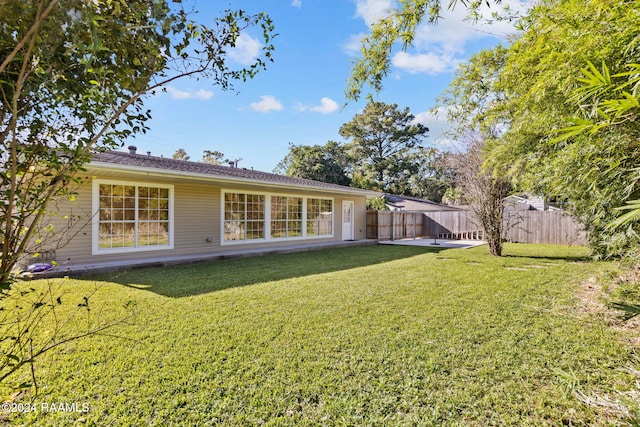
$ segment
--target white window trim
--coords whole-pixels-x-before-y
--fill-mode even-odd
[[[325,239],[333,238],[335,233],[335,223],[336,211],[335,200],[333,197],[313,196],[308,196],[292,193],[285,193],[265,192],[246,190],[222,189],[221,192],[220,215],[220,243],[222,246],[227,245],[243,245],[255,243],[295,241]],[[264,229],[265,237],[260,239],[238,240],[231,240],[227,241],[224,239],[225,197],[226,193],[258,195],[263,195],[265,198],[265,219]],[[271,238],[271,196],[302,198],[302,235],[294,237],[285,237]],[[332,205],[331,234],[316,236],[307,236],[307,199],[315,199],[330,200]]]
[[[174,230],[175,226],[174,215],[174,186],[170,184],[163,184],[151,182],[131,181],[104,179],[94,179],[92,183],[92,255],[120,254],[125,253],[170,250],[174,249]],[[100,203],[99,186],[102,184],[117,185],[126,185],[140,187],[145,187],[165,188],[169,190],[168,202],[169,206],[168,218],[169,226],[169,245],[161,245],[137,247],[107,248],[99,248],[99,215]],[[137,209],[136,211],[136,223],[137,221]]]

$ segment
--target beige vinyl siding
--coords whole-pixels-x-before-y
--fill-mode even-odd
[[[359,198],[349,199],[354,201],[354,217],[355,221],[354,228],[354,236],[355,240],[361,240],[366,238],[366,198],[361,197]]]
[[[70,189],[77,193],[71,201],[66,197],[62,197],[58,200],[53,201],[48,208],[48,213],[43,217],[41,231],[50,226],[53,232],[40,231],[34,236],[28,249],[29,254],[24,256],[19,263],[24,266],[41,261],[47,262],[54,261],[63,266],[72,262],[77,258],[81,256],[85,258],[91,254],[91,185]],[[40,254],[34,258],[33,253]]]
[[[90,178],[78,189],[75,201],[60,201],[58,215],[52,222],[58,230],[68,229],[69,219],[63,217],[71,215],[76,220],[65,236],[74,236],[64,245],[57,245],[48,240],[46,245],[41,249],[55,249],[56,260],[60,265],[68,261],[69,266],[107,262],[139,260],[151,260],[164,257],[175,256],[216,254],[229,249],[276,248],[294,244],[317,243],[341,240],[342,223],[341,208],[343,200],[355,201],[355,239],[364,239],[366,227],[365,196],[346,196],[329,191],[306,191],[246,184],[240,185],[221,184],[214,181],[197,181],[186,179],[170,179],[162,177],[148,177],[137,174],[107,173],[93,175],[93,179],[127,181],[139,184],[173,184],[173,237],[173,249],[102,254],[92,255],[92,231],[91,220],[92,198],[92,183]],[[333,199],[333,236],[294,240],[250,242],[234,245],[221,245],[221,191],[252,191]]]
[[[220,210],[219,206],[220,188],[211,186],[187,184],[175,184],[174,195],[175,206],[174,211],[175,228],[174,233],[175,249],[187,253],[206,253],[211,251],[213,247],[219,246],[220,239],[219,232]],[[211,243],[206,241],[211,238]]]
[[[361,240],[366,238],[366,197],[340,196],[335,198],[334,214],[336,218],[335,221],[335,227],[334,236],[337,238],[334,240],[341,240],[342,232],[342,225],[343,221],[342,216],[342,205],[343,201],[354,201],[354,240]]]

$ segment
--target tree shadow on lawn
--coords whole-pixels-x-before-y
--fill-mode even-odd
[[[574,255],[576,256],[571,255],[557,256],[551,255],[547,256],[541,255],[535,255],[503,254],[502,257],[505,258],[525,258],[552,261],[560,261],[581,263],[590,262],[594,259],[588,256]]]
[[[525,258],[550,261],[579,262],[580,263],[593,261],[593,257],[589,256],[588,250],[584,247],[556,245],[546,245],[526,244],[510,243],[503,248],[503,258]],[[575,253],[567,253],[568,251]]]
[[[210,261],[170,266],[135,269],[117,273],[91,275],[88,279],[110,282],[174,298],[204,294],[231,288],[246,286],[255,284],[346,270],[393,261],[429,253],[437,253],[447,248],[440,248],[403,246],[365,246],[357,247],[316,250],[284,254],[273,254],[243,258]]]

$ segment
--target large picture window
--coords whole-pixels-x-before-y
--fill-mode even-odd
[[[225,193],[224,206],[224,241],[238,241],[260,239],[264,239],[265,207],[265,197],[262,195],[237,193]]]
[[[276,240],[329,237],[333,236],[333,200],[300,196],[263,193],[248,193],[229,191],[222,191],[222,243],[239,243],[260,240]]]
[[[326,199],[307,199],[306,232],[307,236],[327,236],[333,234],[333,204],[332,200]]]
[[[272,196],[271,199],[271,238],[302,237],[302,198],[294,197]]]
[[[171,186],[141,185],[131,183],[109,182],[96,182],[94,189],[94,201],[97,196],[97,210],[94,233],[94,250],[105,251],[159,249],[170,248],[172,244],[171,233],[172,225]]]

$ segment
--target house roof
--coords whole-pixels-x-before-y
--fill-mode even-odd
[[[562,209],[556,206],[549,204],[542,196],[524,197],[516,195],[510,195],[503,200],[506,202],[506,207],[519,211],[533,210],[542,211],[550,210],[553,211],[562,211]]]
[[[438,203],[424,199],[412,197],[386,194],[385,197],[386,197],[387,205],[390,209],[394,209],[408,211],[428,211],[459,210],[458,208]]]
[[[377,192],[311,180],[281,175],[249,169],[180,160],[169,158],[115,151],[94,154],[93,159],[90,164],[92,168],[128,171],[141,171],[152,172],[163,175],[179,175],[185,177],[215,179],[230,182],[238,182],[260,184],[267,184],[284,187],[303,188],[357,194],[373,197],[380,196]]]

